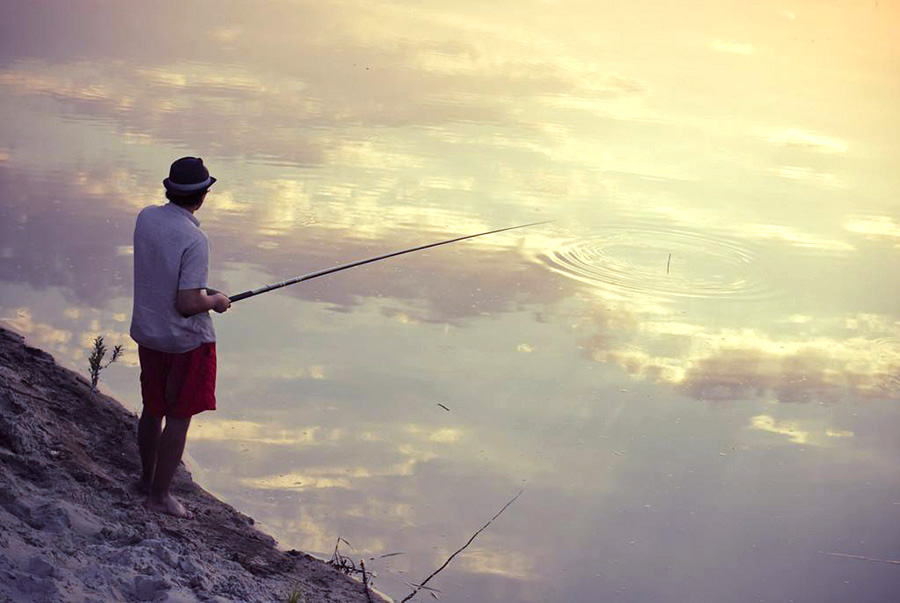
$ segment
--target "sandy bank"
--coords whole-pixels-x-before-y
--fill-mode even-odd
[[[195,516],[193,520],[180,520],[143,509],[142,498],[130,486],[140,472],[135,438],[137,418],[111,397],[98,394],[90,399],[88,382],[81,376],[56,364],[48,353],[26,346],[20,336],[0,327],[0,601],[90,601],[266,602],[285,601],[295,586],[299,586],[307,602],[381,601],[377,595],[317,559],[296,551],[279,551],[273,538],[253,528],[253,520],[201,489],[182,466],[175,480],[173,491]]]

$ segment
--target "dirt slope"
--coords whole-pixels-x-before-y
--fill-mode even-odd
[[[132,485],[140,471],[135,437],[138,418],[113,399],[98,393],[91,399],[87,380],[57,364],[48,353],[26,346],[20,336],[0,327],[0,601],[93,601],[263,602],[284,601],[298,584],[307,602],[382,601],[361,585],[305,553],[279,551],[273,538],[253,528],[253,520],[201,489],[181,467],[172,490],[194,515],[193,520],[181,520],[146,510]]]

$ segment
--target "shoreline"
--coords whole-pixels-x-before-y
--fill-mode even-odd
[[[142,496],[133,488],[140,471],[136,440],[137,416],[111,397],[98,392],[91,397],[88,379],[57,364],[51,354],[25,344],[24,336],[0,326],[0,576],[0,601],[81,601],[95,603],[111,601],[240,602],[286,602],[295,590],[303,594],[299,601],[343,603],[387,600],[319,559],[299,551],[280,551],[274,538],[254,527],[255,521],[199,487],[182,463],[173,482],[172,493],[194,514],[193,520],[179,519],[145,509]]]

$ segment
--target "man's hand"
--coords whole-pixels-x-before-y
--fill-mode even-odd
[[[184,316],[191,316],[197,314],[214,310],[219,313],[223,313],[231,306],[231,302],[225,294],[218,292],[212,294],[208,294],[208,290],[200,289],[191,289],[187,290],[179,290],[177,298],[177,310]]]
[[[208,298],[213,302],[212,309],[219,313],[223,313],[231,307],[231,302],[229,298],[224,293],[216,292]]]

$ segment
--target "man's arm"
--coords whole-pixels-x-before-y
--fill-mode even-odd
[[[176,309],[184,316],[190,316],[211,310],[221,313],[225,312],[232,305],[227,296],[219,292],[214,292],[211,296],[205,288],[195,289],[179,290],[177,296]]]

